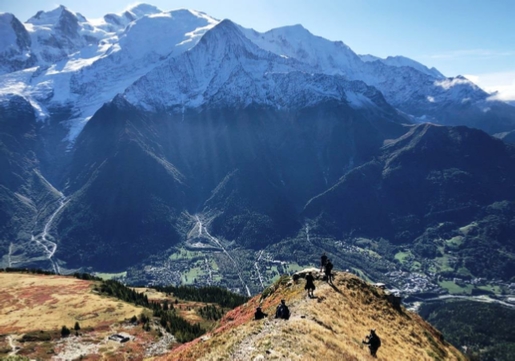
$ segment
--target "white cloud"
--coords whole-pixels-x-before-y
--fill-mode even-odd
[[[492,94],[489,98],[489,100],[515,101],[515,71],[509,71],[507,72],[501,72],[480,74],[466,75],[464,76],[466,77],[478,85],[486,91]]]
[[[475,75],[472,75],[468,74],[470,75],[465,75],[465,77],[474,83],[478,85],[479,85],[479,76]]]
[[[440,59],[463,58],[463,57],[470,58],[483,58],[481,59],[495,58],[515,55],[515,51],[500,51],[488,49],[468,49],[464,50],[457,50],[445,52],[437,54],[428,55],[426,57],[434,59]]]
[[[455,85],[464,84],[470,84],[469,80],[457,77],[455,78],[449,78],[442,80],[438,80],[434,82],[434,85],[439,86],[445,90],[447,90],[455,86]]]
[[[427,96],[426,98],[429,102],[434,103],[435,101],[434,97],[431,96]]]

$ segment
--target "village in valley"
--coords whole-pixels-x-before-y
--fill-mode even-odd
[[[249,295],[261,292],[283,274],[291,274],[308,267],[319,267],[319,255],[313,254],[311,258],[299,263],[287,254],[280,254],[265,250],[253,252],[232,248],[230,243],[212,237],[205,228],[201,230],[199,222],[190,234],[197,235],[188,239],[184,246],[178,248],[165,259],[113,276],[120,281],[150,286],[159,285],[194,285],[198,286],[219,285],[244,295]],[[371,247],[371,240],[357,239],[352,242],[333,241],[333,245],[345,258],[337,257],[335,270],[353,273],[372,283],[382,283],[392,293],[400,296],[406,306],[411,307],[421,302],[449,297],[472,298],[490,302],[500,302],[515,306],[515,283],[471,277],[450,277],[437,272],[440,260],[428,261],[423,265],[407,252],[398,252],[395,258],[396,262],[389,262]],[[346,263],[342,259],[350,260],[355,259],[364,266],[381,264],[382,269],[388,269],[378,279],[368,274],[366,267],[357,267],[356,264]],[[308,240],[312,243],[317,240]]]

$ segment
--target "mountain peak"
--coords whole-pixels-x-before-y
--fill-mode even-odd
[[[238,26],[232,21],[229,19],[224,19],[218,24],[217,24],[216,28],[221,29],[227,29],[227,31],[232,31],[239,32]]]
[[[0,34],[3,34],[0,38],[0,53],[7,49],[11,49],[14,47],[30,47],[30,38],[26,30],[23,25],[13,14],[9,13],[0,13]],[[20,39],[21,36],[24,39]]]
[[[67,7],[63,5],[59,5],[59,6],[52,10],[48,11],[38,11],[34,16],[27,20],[27,24],[28,23],[35,25],[54,25],[58,23],[61,18],[63,14],[69,14],[76,18],[74,13],[70,11]]]
[[[152,15],[155,14],[160,13],[163,11],[156,7],[156,6],[144,3],[138,3],[138,4],[130,6],[127,10],[134,14],[138,18],[148,15]]]
[[[289,25],[272,29],[264,33],[270,35],[268,36],[277,37],[292,38],[292,37],[296,38],[300,41],[304,42],[307,40],[317,36],[313,34],[301,24],[296,24],[292,25]]]
[[[258,47],[248,40],[241,32],[239,28],[235,23],[228,19],[224,19],[217,24],[211,29],[205,33],[200,42],[209,47],[229,46],[231,49],[235,46],[239,46],[252,47],[258,49]]]
[[[0,21],[5,22],[10,22],[15,16],[11,13],[0,12]]]
[[[262,295],[256,296],[243,305],[227,313],[221,321],[220,327],[210,334],[179,347],[171,354],[163,355],[159,360],[229,359],[238,360],[263,360],[269,358],[300,360],[349,360],[368,359],[368,349],[359,342],[374,329],[383,342],[377,353],[379,359],[406,360],[422,360],[426,354],[434,354],[445,360],[465,360],[464,356],[456,349],[444,341],[442,334],[416,314],[395,305],[392,296],[349,273],[338,272],[332,286],[321,280],[317,269],[308,269],[297,273],[300,277],[295,281],[287,276],[282,276],[276,283],[265,290]],[[315,276],[316,289],[314,298],[309,298],[304,289],[305,281],[301,278],[310,270]],[[291,314],[290,320],[274,319],[275,309],[283,298]],[[253,320],[255,310],[258,306],[269,316],[257,321]]]
[[[291,25],[288,25],[280,28],[285,29],[292,31],[305,32],[306,32],[311,34],[308,29],[307,29],[301,24],[295,24]],[[273,28],[272,30],[274,30]]]

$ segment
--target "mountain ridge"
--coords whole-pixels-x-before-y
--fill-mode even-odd
[[[445,341],[440,333],[415,314],[407,311],[403,308],[397,309],[390,303],[385,293],[353,275],[337,271],[334,284],[327,284],[318,280],[318,272],[314,269],[310,269],[317,278],[315,298],[308,298],[303,288],[304,280],[294,281],[288,277],[284,277],[245,304],[227,313],[221,321],[220,327],[207,335],[177,348],[172,354],[160,356],[158,360],[213,360],[218,359],[249,360],[265,360],[271,358],[284,358],[292,360],[316,360],[322,358],[329,360],[370,360],[374,359],[361,343],[362,338],[374,327],[382,342],[376,357],[380,360],[431,360],[438,358],[453,360],[465,360],[464,356],[456,349]],[[290,308],[291,315],[289,320],[274,319],[275,308],[282,298]],[[268,316],[263,320],[253,321],[254,311],[259,305]],[[298,273],[304,274],[307,270]]]
[[[106,19],[91,21],[63,6],[48,12],[40,12],[29,20],[36,24],[28,23],[33,51],[27,48],[30,66],[38,66],[38,71],[32,71],[31,80],[22,74],[7,73],[0,80],[4,85],[4,96],[12,92],[26,97],[37,110],[41,119],[53,118],[53,107],[69,107],[73,116],[59,126],[66,128],[68,133],[64,138],[70,148],[85,124],[100,106],[122,92],[135,81],[159,64],[163,57],[176,56],[194,46],[203,34],[219,21],[199,12],[190,10],[162,11],[150,5],[141,5],[118,15],[108,14]],[[393,106],[410,115],[414,122],[430,121],[445,124],[466,124],[484,129],[493,134],[513,129],[514,110],[501,102],[487,101],[487,94],[472,86],[470,82],[457,78],[443,79],[440,73],[431,71],[418,63],[398,56],[371,62],[364,61],[342,42],[332,42],[313,35],[301,26],[290,26],[271,30],[265,33],[260,33],[240,27],[249,39],[259,46],[280,56],[285,56],[306,63],[307,67],[297,67],[299,71],[315,72],[331,75],[342,75],[350,80],[360,80],[379,89]],[[191,34],[181,39],[157,39],[158,47],[147,49],[146,42],[136,39],[147,36],[150,31],[155,34]],[[188,21],[175,25],[170,25],[174,14],[191,14],[193,18],[208,21],[199,27]],[[45,63],[39,64],[37,59],[46,56],[51,61],[63,58],[64,68]],[[29,71],[25,65],[20,65],[14,56],[12,67]],[[156,25],[168,27],[169,31],[154,31]],[[49,26],[41,25],[42,19],[48,18]],[[129,63],[119,66],[127,57],[132,59]],[[464,109],[467,113],[468,119],[459,114]],[[489,124],[489,118],[498,119],[495,124]],[[128,37],[137,28],[139,34]],[[168,41],[176,47],[163,46]],[[241,81],[245,82],[243,73]]]

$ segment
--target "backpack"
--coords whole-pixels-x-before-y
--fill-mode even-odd
[[[379,337],[377,335],[373,334],[372,337],[370,337],[369,341],[370,345],[376,349],[380,347],[381,345],[381,341]]]
[[[290,312],[288,307],[286,306],[284,306],[282,312],[282,318],[288,320],[290,317]]]
[[[284,312],[283,309],[284,306],[281,304],[279,304],[276,309],[275,319],[276,318],[282,318],[283,312]]]

